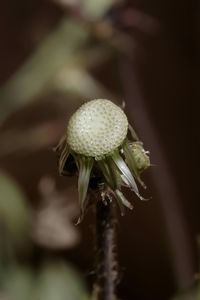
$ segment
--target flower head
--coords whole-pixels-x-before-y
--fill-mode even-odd
[[[101,194],[103,201],[105,193],[113,194],[117,200],[123,215],[124,213],[124,205],[131,209],[133,208],[132,204],[127,200],[121,191],[121,187],[124,186],[131,188],[140,199],[144,199],[140,195],[135,179],[144,187],[146,187],[139,176],[150,164],[149,158],[133,129],[128,122],[127,118],[123,110],[112,102],[105,99],[95,99],[84,104],[74,113],[70,119],[67,127],[66,134],[61,140],[59,144],[56,148],[60,154],[59,161],[59,171],[61,175],[65,175],[71,171],[77,169],[79,178],[78,180],[79,202],[81,210],[81,216],[83,216],[86,204],[86,199],[88,187],[94,188],[94,180],[96,184],[95,187]],[[129,127],[133,141],[129,141],[127,137]]]
[[[88,102],[82,105],[72,116],[69,121],[67,129],[67,142],[70,147],[74,152],[87,156],[96,157],[100,156],[105,155],[112,151],[121,145],[125,138],[127,134],[128,128],[128,121],[126,116],[120,107],[108,100],[102,99],[96,99]]]

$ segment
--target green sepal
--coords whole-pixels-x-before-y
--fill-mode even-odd
[[[78,183],[78,191],[79,197],[80,213],[81,211],[80,217],[78,221],[79,224],[84,215],[85,207],[85,202],[87,194],[88,187],[89,183],[91,170],[93,166],[94,161],[92,157],[88,157],[79,155],[75,158],[78,159],[79,174]]]
[[[99,167],[102,172],[107,184],[113,191],[117,189],[118,188],[118,184],[117,180],[118,176],[116,172],[117,170],[114,168],[113,167],[111,163],[110,165],[110,158],[108,158],[104,160],[97,161]]]
[[[98,165],[102,172],[107,184],[112,190],[118,203],[122,217],[125,213],[124,205],[130,209],[134,208],[124,196],[122,192],[119,189],[119,183],[117,182],[121,181],[121,176],[119,176],[120,174],[115,164],[114,163],[112,158],[108,157],[106,160],[98,161]]]
[[[125,178],[131,189],[138,195],[139,192],[134,178],[130,170],[121,156],[118,151],[119,150],[116,150],[113,155],[112,158],[114,162],[118,168]],[[123,180],[123,177],[122,178]]]
[[[60,175],[64,175],[64,167],[68,157],[70,153],[70,150],[67,144],[66,144],[64,148],[61,153],[59,160],[59,164],[58,169],[59,167],[59,173]]]
[[[128,140],[126,139],[123,144],[122,146],[123,152],[124,153],[127,164],[131,171],[134,176],[141,185],[145,188],[147,188],[146,187],[143,181],[141,180],[139,171],[137,167],[137,166],[132,150],[131,151],[130,146]]]
[[[127,200],[121,191],[117,189],[117,190],[114,191],[115,196],[119,205],[122,217],[125,214],[124,207],[125,206],[129,208],[131,210],[133,209],[133,205]]]

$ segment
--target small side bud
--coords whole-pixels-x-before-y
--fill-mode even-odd
[[[134,157],[137,169],[139,173],[141,173],[146,169],[150,167],[150,159],[148,155],[147,156],[148,152],[146,151],[145,151],[141,144],[137,143],[131,143],[130,146],[131,149]]]

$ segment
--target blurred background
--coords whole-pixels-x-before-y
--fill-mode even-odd
[[[69,117],[84,101],[97,98],[107,98],[120,105],[125,100],[125,112],[151,156],[152,168],[146,171],[143,178],[148,188],[142,195],[153,198],[147,202],[141,202],[131,193],[127,192],[127,197],[133,202],[135,210],[127,212],[125,217],[118,216],[117,231],[120,271],[118,290],[119,299],[130,300],[200,299],[198,235],[200,231],[198,166],[199,156],[197,142],[198,125],[199,61],[200,6],[198,1],[178,0],[174,1],[138,0],[133,1],[113,0],[1,0],[0,5],[0,147],[0,300],[27,300],[35,299],[68,300],[91,299],[92,284],[94,280],[94,208],[90,208],[83,222],[78,226],[74,225],[78,217],[77,192],[77,178],[58,176],[56,155],[52,150],[64,133]]]

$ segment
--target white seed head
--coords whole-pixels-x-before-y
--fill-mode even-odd
[[[88,102],[82,105],[72,116],[69,121],[67,129],[67,142],[73,151],[77,153],[82,154],[86,156],[90,156],[94,157],[104,155],[112,151],[118,147],[122,143],[125,138],[127,134],[128,126],[128,121],[126,116],[122,109],[110,101],[105,99],[97,99]]]

